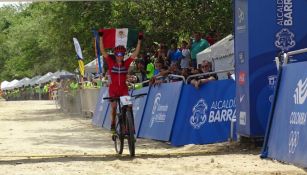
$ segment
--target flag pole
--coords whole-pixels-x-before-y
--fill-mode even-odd
[[[97,52],[96,43],[96,39],[94,36],[93,41],[93,42],[95,57],[95,68],[97,74],[98,72],[98,61]]]

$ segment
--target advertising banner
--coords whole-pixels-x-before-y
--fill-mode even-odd
[[[153,100],[148,100],[145,109],[144,115],[141,123],[141,127],[139,133],[139,137],[158,140],[165,141],[169,141],[170,139],[173,124],[176,113],[176,111],[180,96],[183,82],[174,82],[172,83],[164,83],[159,86],[151,87],[150,91],[148,95],[148,99],[152,99]]]
[[[135,130],[137,134],[139,131],[140,126],[144,112],[144,111],[147,101],[149,90],[150,89],[147,85],[147,87],[144,87],[141,89],[133,91],[133,95],[142,94],[147,93],[147,95],[142,96],[138,98],[133,101],[133,112],[134,118]]]
[[[214,81],[204,85],[199,89],[197,89],[191,85],[184,85],[183,88],[172,132],[171,144],[175,146],[180,146],[188,144],[206,144],[227,141],[230,136],[230,128],[231,120],[236,120],[235,88],[235,82],[232,80],[220,80],[218,81]]]
[[[108,100],[103,100],[103,97],[108,97],[108,88],[106,87],[102,87],[100,90],[98,100],[96,104],[95,112],[94,113],[92,120],[92,124],[99,127],[102,127],[103,122],[105,118],[108,108],[109,104]]]
[[[307,128],[306,124],[307,110],[306,106],[307,104],[307,71],[300,71],[305,70],[307,66],[307,62],[302,62],[300,63],[295,63],[286,65],[283,69],[279,90],[276,103],[275,110],[273,115],[272,124],[269,128],[269,134],[266,136],[268,140],[268,144],[264,145],[263,152],[265,156],[285,162],[292,163],[303,167],[307,167],[307,154],[306,150],[307,140]]]
[[[235,50],[236,78],[237,107],[238,119],[238,134],[250,137],[264,137],[269,112],[273,97],[273,92],[276,85],[277,73],[274,58],[281,53],[304,48],[307,48],[307,26],[305,24],[307,13],[307,1],[278,0],[274,1],[262,0],[253,1],[243,0],[235,0]],[[293,57],[292,60],[300,60],[300,57]]]

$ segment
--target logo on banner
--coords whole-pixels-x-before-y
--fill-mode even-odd
[[[242,70],[239,74],[239,83],[240,85],[244,85],[245,83],[245,79],[246,75],[244,71],[243,73]]]
[[[160,101],[162,97],[162,95],[161,93],[157,93],[155,97],[153,106],[151,115],[152,114],[149,127],[151,128],[154,124],[155,123],[164,123],[166,118],[166,114],[168,110],[168,105],[162,105],[161,106]]]
[[[244,12],[241,8],[238,8],[238,20],[240,24],[244,22],[245,17]]]
[[[296,45],[296,43],[294,39],[295,35],[290,30],[286,28],[283,29],[279,32],[276,34],[276,37],[275,46],[283,51],[287,51]]]
[[[228,122],[233,120],[231,119],[236,119],[236,108],[235,99],[225,99],[221,100],[213,101],[211,105],[209,106],[204,99],[201,98],[193,108],[192,111],[192,115],[190,118],[190,123],[193,127],[194,129],[198,129],[204,124],[207,122],[209,123],[224,122]]]
[[[239,124],[242,125],[246,125],[246,112],[242,111],[240,111],[239,118]]]
[[[240,95],[240,100],[239,98],[241,104],[245,96],[245,94],[242,95]]]
[[[245,61],[245,56],[243,51],[242,51],[240,52],[239,53],[239,61],[242,65]]]
[[[246,29],[245,14],[243,10],[239,7],[237,11],[237,17],[238,21],[237,30],[243,31],[247,30]]]
[[[294,154],[297,146],[299,142],[299,132],[297,131],[291,131],[289,135],[289,154]]]
[[[274,89],[276,85],[277,81],[277,76],[275,75],[270,75],[272,76],[268,76],[269,87],[272,89]]]
[[[296,87],[294,95],[293,96],[295,105],[296,104],[304,104],[307,97],[307,77],[304,81],[303,83],[302,79],[300,79],[297,84],[297,87]]]
[[[208,109],[208,106],[204,99],[200,99],[197,103],[193,108],[193,111],[192,109],[193,114],[190,118],[190,123],[194,129],[199,129],[206,121],[207,117],[206,113]]]
[[[140,107],[140,100],[142,99],[138,98],[134,100],[133,105],[133,112],[135,112],[135,113],[139,111]]]

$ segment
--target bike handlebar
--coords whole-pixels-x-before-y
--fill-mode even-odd
[[[103,100],[116,100],[116,101],[120,100],[120,97],[104,97]],[[140,93],[142,94],[131,95],[131,97],[134,97],[136,99],[140,97],[149,94],[147,93]]]

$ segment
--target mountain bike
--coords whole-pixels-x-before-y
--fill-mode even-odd
[[[109,100],[111,102],[116,101],[117,103],[116,125],[115,126],[116,133],[112,135],[112,139],[114,142],[115,149],[117,154],[122,154],[124,146],[124,140],[127,139],[130,156],[133,157],[135,156],[135,141],[136,143],[135,133],[134,120],[132,108],[132,102],[133,98],[134,100],[142,96],[146,95],[148,94],[139,94],[130,96],[112,97],[106,97],[102,98],[105,100]]]

